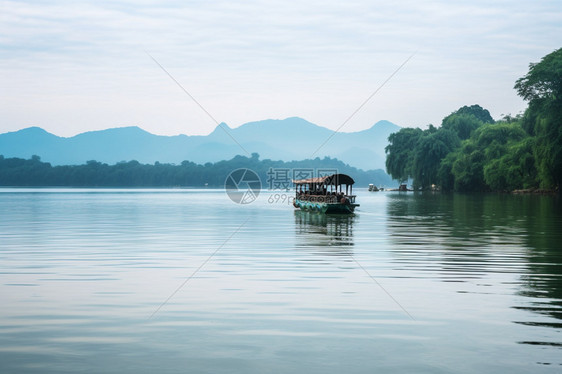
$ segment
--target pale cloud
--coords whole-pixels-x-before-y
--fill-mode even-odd
[[[557,1],[454,1],[348,1],[275,1],[255,0],[238,4],[231,1],[139,1],[43,2],[3,1],[0,22],[0,133],[35,125],[65,136],[89,130],[135,124],[158,134],[207,134],[216,126],[160,69],[143,51],[148,51],[216,118],[233,126],[260,119],[300,116],[318,124],[336,129],[412,52],[417,54],[343,130],[354,131],[366,128],[383,118],[403,126],[439,124],[441,118],[461,106],[477,103],[489,109],[496,118],[503,113],[516,113],[526,108],[513,89],[514,80],[526,73],[529,63],[562,46],[562,15]]]

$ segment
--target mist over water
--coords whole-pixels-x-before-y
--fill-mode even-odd
[[[425,194],[357,191],[360,205],[355,216],[335,217],[296,211],[286,200],[274,199],[264,191],[255,202],[245,205],[234,204],[222,190],[0,189],[0,372],[37,373],[91,372],[126,373],[179,372],[214,373],[364,373],[381,372],[452,373],[498,373],[559,372],[562,368],[562,209],[559,198],[548,196]]]

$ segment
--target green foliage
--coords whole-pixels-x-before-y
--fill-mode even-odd
[[[389,136],[389,144],[385,150],[387,154],[386,164],[387,172],[401,183],[410,178],[413,179],[414,188],[429,189],[436,183],[445,189],[453,189],[455,185],[453,170],[454,162],[457,158],[448,155],[458,150],[461,145],[461,140],[468,139],[472,133],[483,125],[482,118],[489,122],[493,122],[488,111],[477,105],[463,107],[443,119],[443,124],[439,129],[431,125],[427,130],[405,128]],[[468,163],[471,159],[466,159]]]
[[[443,119],[441,128],[445,129],[449,129],[456,133],[458,137],[462,140],[468,139],[474,130],[486,123],[495,123],[488,110],[484,109],[479,105],[474,105],[470,106],[463,106]]]
[[[423,134],[422,130],[417,128],[404,128],[399,131],[390,135],[388,139],[389,143],[384,150],[387,155],[386,162],[386,169],[393,179],[397,180],[402,183],[412,176],[412,166],[414,157],[414,153],[416,146]]]
[[[504,145],[509,142],[521,140],[526,137],[526,133],[522,128],[519,123],[501,123],[494,125],[486,125],[476,131],[473,138],[478,146],[487,150],[485,151],[495,154],[504,150],[503,148],[498,150],[494,149],[500,145]]]
[[[451,130],[462,140],[468,139],[472,132],[484,124],[484,122],[480,120],[476,117],[474,115],[461,113],[454,113],[446,117],[445,117],[442,123],[442,128]]]
[[[489,124],[478,128],[470,139],[466,140],[452,162],[452,171],[454,182],[454,189],[461,191],[512,190],[531,186],[535,180],[534,161],[531,150],[532,141],[518,122],[501,122],[496,124]]]
[[[409,178],[413,179],[414,188],[428,189],[436,184],[447,190],[454,188],[455,184],[453,170],[455,156],[447,156],[458,150],[461,145],[461,141],[469,138],[471,134],[486,122],[493,122],[489,112],[478,105],[463,107],[444,118],[440,129],[430,125],[428,129],[424,131],[417,129],[403,129],[389,137],[389,144],[386,148],[387,158],[386,164],[387,170],[392,177],[402,182]]]
[[[414,154],[414,161],[412,167],[412,173],[414,180],[414,187],[425,189],[429,188],[438,181],[437,176],[441,160],[460,145],[460,141],[456,133],[448,129],[444,129],[434,130],[431,128],[423,134],[416,147]]]
[[[451,172],[454,178],[454,189],[458,191],[486,191],[487,188],[484,182],[483,173],[483,165],[485,157],[484,153],[471,138],[464,142],[456,157],[452,163],[452,167]]]
[[[387,170],[396,178],[413,177],[414,186],[426,188],[433,183],[439,184],[443,190],[474,191],[494,190],[498,191],[540,187],[548,189],[559,189],[562,182],[562,47],[544,57],[539,63],[532,63],[527,74],[516,81],[515,88],[520,96],[530,103],[523,116],[505,116],[495,123],[487,110],[477,105],[465,106],[445,117],[439,130],[431,126],[428,130],[408,129],[408,134],[416,134],[415,141],[398,141],[404,129],[395,135],[387,149]]]
[[[529,101],[529,106],[524,117],[524,128],[531,135],[536,136],[533,149],[540,185],[545,188],[558,188],[559,192],[562,181],[562,47],[544,57],[539,63],[531,63],[528,74],[516,81],[515,88],[520,96]]]
[[[529,66],[529,72],[523,77],[518,79],[514,87],[520,96],[524,99],[531,102],[544,99],[554,101],[562,99],[562,48],[553,52],[542,58],[541,62],[537,63],[531,63]]]
[[[471,106],[464,106],[457,110],[454,114],[458,115],[467,116],[472,116],[482,123],[495,123],[488,110],[487,110],[476,104]],[[448,118],[446,117],[444,121]]]
[[[458,156],[458,152],[451,152],[443,159],[441,161],[439,168],[437,172],[437,181],[442,190],[446,191],[450,191],[454,190],[455,180],[454,176],[452,172],[453,165]]]
[[[390,172],[392,166],[399,165],[396,171],[412,178],[414,187],[426,189],[437,183],[443,190],[470,191],[509,190],[538,187],[538,174],[535,166],[536,138],[530,136],[523,128],[524,118],[507,116],[501,121],[485,124],[474,116],[460,110],[444,118],[442,127],[438,128],[430,126],[428,130],[412,129],[404,129],[395,134],[387,150],[387,167]],[[400,148],[402,144],[410,144],[408,149]]]
[[[557,116],[540,116],[537,120],[535,130],[537,134],[536,139],[536,145],[534,149],[541,187],[548,188],[553,188],[555,187],[559,189],[562,182],[562,115],[558,114]]]
[[[316,169],[333,170],[353,176],[357,184],[362,185],[373,183],[380,185],[393,185],[392,180],[381,170],[375,170],[365,171],[354,168],[338,160],[327,157],[320,159],[287,162],[267,160],[259,160],[259,155],[255,152],[251,157],[237,156],[230,160],[201,165],[188,161],[183,161],[180,165],[164,164],[157,162],[153,165],[141,164],[137,161],[120,162],[114,165],[110,165],[91,160],[82,165],[52,166],[48,163],[41,162],[39,157],[35,156],[28,160],[16,158],[5,158],[0,154],[0,186],[61,186],[84,187],[200,187],[204,186],[217,187],[223,187],[227,176],[234,170],[240,168],[249,168],[256,172],[262,181],[263,187],[267,189],[268,172],[270,168],[287,169]]]
[[[534,139],[529,137],[521,141],[512,143],[506,147],[505,154],[498,158],[491,159],[484,167],[484,177],[485,181],[490,188],[498,191],[505,190],[509,191],[517,189],[533,187],[537,185],[537,175],[533,150]]]

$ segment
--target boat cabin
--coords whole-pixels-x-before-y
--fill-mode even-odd
[[[295,185],[296,199],[303,201],[334,204],[354,204],[356,196],[352,194],[354,181],[349,175],[337,173],[335,174],[319,177],[297,180],[292,180]]]

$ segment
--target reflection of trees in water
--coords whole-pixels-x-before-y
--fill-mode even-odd
[[[528,261],[528,272],[522,276],[522,288],[518,294],[529,297],[534,300],[530,305],[516,306],[516,308],[531,311],[558,319],[562,319],[562,200],[551,198],[545,198],[525,202],[524,208],[527,216],[524,222],[527,229]],[[562,324],[558,323],[554,324],[547,322],[535,322],[531,323],[519,322],[520,323],[561,328]],[[525,343],[538,344],[535,342],[527,342]]]
[[[388,226],[393,251],[405,267],[421,271],[430,271],[436,273],[440,279],[447,281],[459,281],[484,277],[489,273],[501,270],[503,272],[521,272],[525,262],[520,259],[525,256],[524,227],[513,224],[517,213],[509,211],[508,207],[514,205],[508,201],[511,196],[444,194],[426,194],[420,195],[402,194],[391,196],[387,208]]]
[[[304,248],[317,248],[319,252],[332,255],[350,255],[349,248],[344,248],[338,251],[338,247],[346,247],[353,246],[353,223],[357,216],[351,215],[329,215],[311,212],[297,210],[294,212],[297,243],[297,247]]]
[[[439,194],[408,195],[404,194],[390,197],[387,207],[388,225],[394,253],[405,268],[421,271],[435,271],[445,280],[465,280],[493,273],[513,273],[519,276],[518,296],[529,297],[527,302],[520,298],[514,308],[530,311],[559,320],[562,319],[562,203],[559,198],[552,196],[488,194],[483,195]],[[516,322],[521,324],[561,329],[561,322],[546,321]],[[524,341],[527,344],[561,345],[557,342],[544,342]]]

